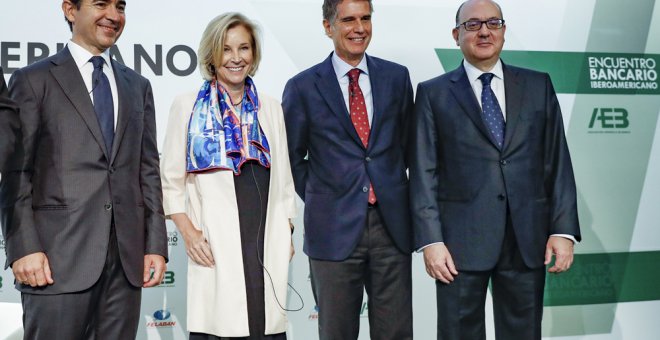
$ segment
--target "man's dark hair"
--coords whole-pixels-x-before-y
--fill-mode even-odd
[[[459,15],[462,8],[468,1],[464,1],[459,7],[456,13],[455,22],[456,22],[455,25],[457,26],[462,23],[459,22]],[[502,10],[500,6],[497,2],[493,1],[492,1],[497,7],[500,13],[501,18],[499,19],[504,19]]]
[[[79,10],[81,6],[82,0],[69,0],[71,3],[75,5],[77,10]],[[72,31],[72,22],[69,21],[65,15],[65,19],[68,24],[71,31]]]
[[[345,0],[324,0],[322,7],[323,15],[323,19],[332,22],[335,20],[337,13],[337,8],[340,3]],[[363,0],[368,2],[370,7],[370,11],[373,12],[373,7],[372,0]]]

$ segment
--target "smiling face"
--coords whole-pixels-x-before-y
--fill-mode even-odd
[[[96,56],[114,45],[119,38],[123,30],[125,23],[125,14],[126,0],[82,0],[79,8],[69,0],[63,0],[62,7],[64,14],[68,21],[72,23],[72,41],[81,46]]]
[[[327,35],[332,38],[337,56],[352,66],[356,66],[363,57],[370,42],[372,30],[371,17],[371,8],[368,1],[362,0],[345,0],[337,5],[337,14],[333,22],[324,19],[323,24]]]
[[[481,27],[478,31],[466,31],[465,27],[461,25],[453,29],[452,34],[457,44],[460,48],[466,60],[471,64],[483,71],[489,71],[496,63],[503,48],[506,25],[499,29],[488,29],[485,23]],[[459,24],[469,20],[477,20],[484,21],[490,19],[502,19],[501,13],[497,5],[489,0],[473,0],[465,3],[461,9],[459,15]]]
[[[223,46],[223,51],[220,64],[215,66],[217,79],[226,89],[231,90],[242,89],[246,78],[251,68],[254,59],[253,38],[249,31],[242,25],[238,25],[227,30]]]

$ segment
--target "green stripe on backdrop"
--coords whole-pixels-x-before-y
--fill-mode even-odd
[[[503,51],[500,56],[505,63],[549,73],[552,79],[555,89],[559,93],[592,94],[660,94],[660,80],[658,76],[660,68],[660,54],[604,53],[558,52],[530,51]],[[446,71],[456,68],[463,58],[460,49],[436,49],[436,53]]]
[[[660,300],[660,290],[657,285],[660,280],[660,250],[651,252],[612,253],[592,254],[576,254],[573,267],[567,272],[560,274],[547,274],[544,301],[544,306],[559,306],[597,304],[640,301]]]

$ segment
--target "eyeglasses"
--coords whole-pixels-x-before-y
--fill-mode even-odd
[[[455,27],[458,28],[463,25],[466,31],[476,31],[480,30],[483,24],[485,23],[488,29],[495,30],[500,29],[504,26],[505,20],[503,19],[489,19],[484,21],[476,20],[469,20],[462,23]]]

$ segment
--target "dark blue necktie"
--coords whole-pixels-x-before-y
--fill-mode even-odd
[[[112,145],[114,136],[114,113],[112,93],[109,81],[107,77],[103,72],[104,59],[99,56],[93,56],[90,60],[94,67],[92,78],[92,86],[94,107],[104,140],[108,154],[112,149]]]
[[[482,117],[486,126],[496,141],[500,149],[502,148],[505,132],[505,123],[502,111],[497,99],[490,85],[494,74],[490,73],[483,73],[479,78],[481,81],[483,86],[481,95],[482,107]]]

